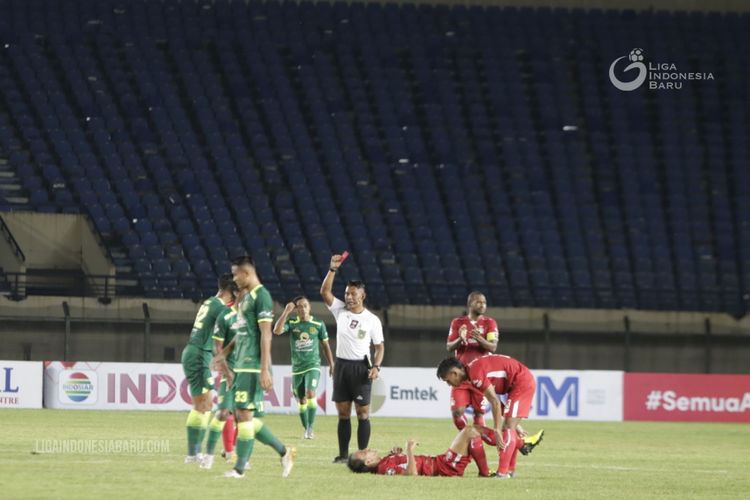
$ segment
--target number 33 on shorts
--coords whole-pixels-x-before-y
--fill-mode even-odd
[[[235,394],[235,402],[238,403],[246,403],[248,400],[248,391],[237,391]]]

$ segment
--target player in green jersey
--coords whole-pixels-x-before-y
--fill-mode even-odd
[[[222,374],[218,398],[218,407],[208,427],[209,429],[206,446],[206,450],[202,457],[201,468],[209,469],[213,466],[215,447],[227,423],[231,424],[229,443],[233,443],[233,435],[234,419],[230,418],[234,411],[233,373],[234,359],[230,357],[227,361],[227,372]],[[212,339],[219,345],[215,352],[219,352],[231,342],[240,326],[237,321],[238,315],[238,306],[234,305],[218,317],[215,324]],[[231,459],[232,449],[229,449],[227,458]],[[227,447],[225,438],[225,452]]]
[[[274,326],[274,335],[281,335],[288,331],[290,335],[290,340],[292,364],[292,391],[298,402],[298,407],[301,421],[304,429],[304,439],[314,439],[313,425],[317,409],[316,392],[320,376],[320,351],[319,346],[323,346],[323,352],[328,362],[330,375],[333,374],[334,362],[332,353],[328,342],[328,336],[325,324],[312,316],[310,302],[305,296],[298,296],[288,303]],[[296,319],[288,319],[294,310],[297,314]]]
[[[227,371],[225,356],[230,353],[233,359],[235,376],[233,384],[235,408],[238,423],[237,458],[234,468],[226,473],[225,477],[242,478],[256,439],[272,447],[281,457],[282,477],[287,477],[292,469],[297,452],[295,448],[285,446],[273,435],[257,414],[261,412],[265,391],[274,387],[271,372],[271,351],[273,312],[273,303],[270,293],[261,283],[254,263],[251,257],[245,256],[234,260],[232,264],[232,272],[235,282],[243,295],[238,305],[238,327],[235,337],[216,359],[217,365],[222,367],[222,371]]]
[[[187,430],[188,452],[184,463],[194,463],[199,461],[200,446],[208,426],[212,401],[211,393],[214,383],[210,368],[210,363],[214,346],[212,335],[217,318],[229,310],[225,305],[234,301],[237,287],[233,280],[232,275],[227,273],[220,277],[218,283],[219,290],[217,295],[204,301],[197,312],[188,342],[182,353],[181,360],[184,372],[188,382],[193,408],[189,414],[186,423]]]

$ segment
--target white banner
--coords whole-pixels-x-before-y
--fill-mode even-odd
[[[44,406],[51,408],[80,409],[171,410],[187,410],[191,407],[188,386],[180,364],[108,363],[79,363],[46,362],[44,373]],[[606,421],[621,421],[623,417],[623,371],[532,370],[537,384],[530,419]],[[434,368],[398,368],[385,366],[379,379],[373,383],[371,409],[372,416],[435,418],[450,418],[450,387],[436,378]],[[274,389],[265,393],[266,412],[297,414],[296,403],[292,395],[290,366],[274,366]],[[317,393],[320,414],[336,414],[335,406],[331,400],[332,382],[327,372],[327,367],[323,366]],[[15,388],[16,373],[14,368],[11,380],[0,387]],[[491,418],[489,406],[485,401],[486,416]]]
[[[188,384],[180,364],[68,362],[45,362],[44,375],[44,406],[49,408],[76,409],[149,410],[189,410],[191,406]],[[292,396],[291,381],[291,370],[289,366],[274,366],[274,388],[265,394],[265,410],[270,413],[297,413],[296,403]],[[318,389],[318,400],[321,414],[325,414],[327,377],[322,374]]]
[[[370,414],[377,416],[439,418],[450,418],[450,386],[436,378],[435,370],[431,368],[399,368],[383,367],[381,376],[373,382]]]
[[[42,382],[43,366],[42,362],[18,361],[0,361],[0,408],[42,408]]]
[[[536,419],[603,421],[623,421],[623,389],[624,371],[586,371],[564,370],[533,370],[536,381],[536,392],[529,419]]]

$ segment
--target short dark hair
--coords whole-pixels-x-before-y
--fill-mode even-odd
[[[249,265],[253,267],[255,267],[255,263],[253,258],[251,256],[245,255],[246,256],[241,256],[237,257],[232,260],[232,265],[234,266],[238,266]]]
[[[354,455],[350,455],[347,464],[349,468],[352,472],[359,473],[372,473],[377,470],[377,466],[367,466],[364,460],[360,458],[355,458]]]
[[[461,369],[465,369],[465,366],[457,358],[453,357],[448,357],[441,361],[437,369],[437,377],[443,381],[451,369],[456,368]]]
[[[290,301],[296,306],[298,305],[297,302],[303,299],[308,300],[309,303],[309,299],[304,295],[300,295],[295,297]]]
[[[475,296],[480,295],[486,295],[482,292],[477,290],[474,290],[470,292],[467,297],[467,305]]]
[[[359,280],[349,280],[347,283],[347,287],[354,287],[360,289],[365,290],[365,284],[363,281]]]
[[[233,275],[230,273],[224,273],[219,276],[218,283],[218,288],[223,291],[230,291],[235,294],[238,290],[237,284],[233,281]]]

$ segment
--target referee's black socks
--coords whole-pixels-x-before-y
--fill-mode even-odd
[[[358,427],[357,431],[358,447],[360,450],[364,449],[368,447],[370,437],[371,429],[369,418],[362,420],[358,420]]]
[[[348,457],[348,453],[349,445],[351,437],[351,421],[349,417],[345,419],[338,419],[338,433],[339,453],[339,457]],[[368,430],[369,428],[369,423],[368,425]],[[368,436],[369,434],[369,429],[368,431]]]

